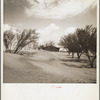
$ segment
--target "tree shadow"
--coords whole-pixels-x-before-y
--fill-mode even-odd
[[[89,63],[88,59],[84,58],[81,58],[79,62],[76,57],[72,58],[68,58],[68,57],[65,59],[61,59],[59,60],[63,62],[61,63],[67,66],[67,67],[80,68],[91,68]]]
[[[89,64],[85,65],[82,65],[80,66],[72,64],[63,63],[61,64],[67,65],[65,66],[72,68],[70,67],[75,68],[91,68]]]
[[[66,62],[75,62],[84,63],[88,63],[88,60],[86,59],[80,59],[80,61],[76,60],[78,59],[72,58],[70,59],[60,59],[61,61]]]

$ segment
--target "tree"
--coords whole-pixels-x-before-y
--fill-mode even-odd
[[[28,32],[28,30],[23,30],[22,34],[19,36],[18,35],[18,40],[15,51],[14,52],[14,53],[18,53],[21,49],[22,51],[22,47],[23,48],[27,45],[33,42],[34,44],[38,38],[38,33],[36,33],[36,30],[31,30],[31,28]]]
[[[70,34],[66,36],[63,37],[60,41],[59,45],[61,45],[65,48],[68,48],[69,52],[72,52],[72,59],[74,57],[74,53],[77,53],[78,61],[80,60],[80,57],[82,53],[82,48],[79,43],[78,45],[78,41],[79,42],[76,34],[74,33],[75,34]]]
[[[38,49],[44,49],[44,45],[39,45]]]
[[[97,31],[96,27],[91,26],[93,25],[88,25],[83,29],[77,29],[75,33],[76,34],[78,39],[78,43],[81,47],[82,48],[82,52],[84,52],[88,58],[89,62],[91,67],[93,67],[93,64],[96,58],[96,35]]]
[[[36,49],[38,49],[38,42],[37,41],[33,43],[31,44],[33,44],[33,48]]]
[[[3,40],[6,50],[6,51],[11,50],[12,41],[14,37],[15,36],[11,30],[8,30],[4,32],[3,36]]]
[[[86,54],[86,56],[87,56],[90,63],[91,68],[93,68],[93,64],[96,58],[96,37],[97,31],[96,27],[94,27],[91,25],[87,25],[84,30],[86,31],[84,33],[88,35],[88,37],[84,37],[86,38],[84,39],[88,41],[84,41],[83,49]]]
[[[54,41],[49,41],[45,43],[44,47],[50,46],[54,46],[55,45]]]
[[[79,60],[81,56],[84,52],[84,49],[89,47],[85,44],[88,44],[89,38],[89,34],[86,33],[84,29],[77,28],[75,33],[73,33],[77,36],[75,37],[74,38],[74,45],[78,46],[75,48],[78,50],[75,50],[77,54],[78,57],[78,61]],[[75,38],[76,38],[76,39],[75,40]]]
[[[60,41],[59,44],[59,45],[65,47],[63,48],[68,49],[68,52],[72,52],[72,58],[74,58],[74,53],[71,49],[72,45],[71,40],[72,42],[72,36],[71,38],[72,35],[70,33],[69,35],[63,36]]]
[[[64,48],[68,48],[69,51],[73,53],[76,52],[78,57],[78,62],[80,58],[80,55],[81,57],[82,53],[85,53],[88,58],[89,62],[91,67],[93,67],[93,64],[96,58],[96,37],[97,31],[96,27],[94,27],[91,25],[87,25],[84,29],[80,29],[78,28],[75,33],[67,35],[68,36],[64,36],[63,39],[62,37],[59,44],[63,46]]]

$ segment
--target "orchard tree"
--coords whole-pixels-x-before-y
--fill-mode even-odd
[[[78,61],[80,60],[80,57],[82,53],[82,47],[81,47],[79,43],[78,45],[78,39],[76,34],[74,33],[75,34],[70,34],[65,36],[61,38],[59,45],[63,46],[64,48],[68,48],[69,52],[72,52],[72,59],[74,57],[74,53],[77,53]]]
[[[96,43],[97,45],[96,40],[97,40],[96,37],[97,32],[97,28],[92,26],[93,25],[87,25],[84,30],[85,30],[85,34],[89,35],[87,36],[89,37],[85,37],[85,40],[88,40],[86,41],[84,41],[83,49],[86,54],[86,56],[87,56],[90,63],[90,66],[93,67],[93,64],[96,59],[96,46],[97,48]]]
[[[91,26],[93,25],[88,25],[83,29],[77,29],[76,32],[77,37],[79,41],[78,44],[80,44],[80,46],[81,46],[83,51],[86,55],[87,56],[91,67],[93,67],[93,64],[96,58],[96,37],[97,31],[96,27]]]
[[[96,59],[96,37],[97,31],[96,27],[94,27],[91,25],[87,25],[84,29],[80,29],[78,28],[75,33],[67,35],[61,38],[61,39],[59,44],[63,46],[64,48],[68,48],[69,52],[76,53],[77,53],[78,61],[80,60],[80,55],[81,57],[82,53],[85,53],[88,58],[89,62],[91,67],[93,67],[93,64]]]
[[[3,40],[6,50],[6,51],[11,50],[12,43],[12,39],[13,40],[15,35],[14,34],[11,30],[8,30],[4,32],[3,36]]]
[[[30,30],[32,29],[28,30],[23,30],[23,31],[20,35],[19,37],[18,35],[18,40],[15,51],[13,52],[16,53],[17,53],[25,47],[25,46],[30,44],[31,43],[36,43],[36,41],[38,38],[38,33],[36,33],[36,30]]]
[[[72,58],[74,58],[74,52],[72,48],[73,44],[72,43],[72,35],[70,34],[68,35],[66,35],[62,37],[59,43],[59,45],[65,47],[63,48],[68,49],[68,52],[72,52]]]

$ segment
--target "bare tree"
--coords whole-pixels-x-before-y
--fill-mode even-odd
[[[36,42],[37,38],[38,40],[38,33],[36,33],[36,30],[32,30],[30,29],[29,31],[25,30],[24,29],[22,33],[18,38],[18,42],[15,50],[14,53],[18,53],[21,49],[22,51],[22,47],[23,48],[27,45],[33,42],[33,43]]]
[[[8,30],[4,32],[3,36],[3,40],[6,50],[6,51],[11,50],[12,41],[14,37],[15,36],[11,30]]]

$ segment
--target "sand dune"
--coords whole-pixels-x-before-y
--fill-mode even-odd
[[[96,81],[96,68],[87,68],[87,62],[75,62],[73,58],[73,62],[71,56],[69,56],[65,53],[58,52],[40,51],[33,51],[35,52],[30,52],[30,55],[29,55],[25,53],[24,55],[20,55],[8,53],[4,53],[4,57],[3,76],[4,80],[2,80],[6,83],[95,83]],[[84,58],[83,56],[82,58]]]

